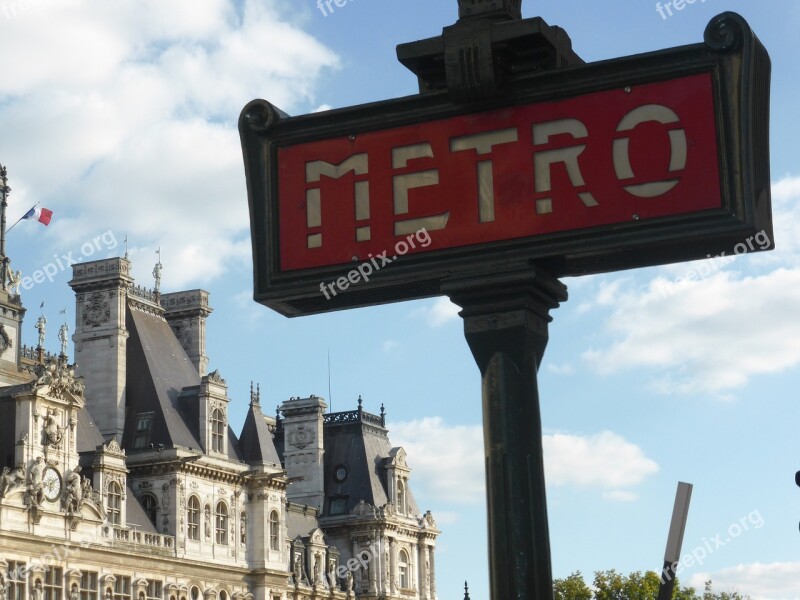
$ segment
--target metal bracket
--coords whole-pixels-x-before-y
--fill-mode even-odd
[[[515,82],[540,72],[563,67],[583,64],[583,60],[572,50],[571,40],[563,29],[549,25],[541,18],[521,19],[521,0],[459,0],[459,19],[454,25],[444,28],[442,35],[397,46],[398,60],[418,77],[420,93],[433,93],[447,90],[454,101],[463,103],[491,98]]]

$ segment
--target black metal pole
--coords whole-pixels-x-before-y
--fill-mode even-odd
[[[491,600],[541,600],[553,598],[552,577],[542,449],[542,431],[537,380],[537,373],[548,339],[549,312],[567,299],[566,287],[548,274],[531,267],[527,273],[486,277],[449,285],[447,291],[452,300],[462,307],[466,338],[481,373],[487,488]]]
[[[7,170],[5,166],[0,165],[0,289],[6,290],[7,282],[7,278],[8,260],[6,256],[5,240],[6,234],[7,195],[10,190],[7,185]]]

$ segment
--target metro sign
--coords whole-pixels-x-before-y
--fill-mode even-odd
[[[262,100],[246,106],[240,124],[248,178],[256,276],[256,298],[288,316],[438,294],[446,279],[502,270],[513,264],[539,263],[560,277],[699,258],[726,250],[762,229],[771,235],[767,124],[769,62],[755,37],[733,49],[694,46],[541,74],[494,103],[456,105],[439,93],[290,118]],[[373,276],[332,297],[320,292],[321,283],[347,276],[363,262],[402,253]],[[427,244],[407,244],[405,239],[424,231]]]

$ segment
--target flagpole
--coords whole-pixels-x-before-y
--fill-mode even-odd
[[[8,261],[5,249],[7,196],[11,189],[7,185],[7,170],[5,166],[0,165],[0,260],[2,263],[0,266],[0,288],[6,291]]]
[[[19,222],[21,222],[30,211],[36,208],[40,202],[36,202],[32,207],[32,208],[25,212],[23,216],[18,219],[11,227],[10,226],[6,232],[6,233],[10,232]],[[3,216],[3,222],[5,219],[5,213]]]

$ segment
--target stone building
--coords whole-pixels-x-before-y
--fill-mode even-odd
[[[243,430],[237,435],[229,424],[230,398],[225,380],[217,370],[209,373],[204,326],[212,311],[207,292],[200,290],[161,294],[159,270],[155,290],[136,286],[127,257],[75,264],[70,285],[75,292],[74,364],[67,357],[66,325],[60,328],[61,352],[46,353],[47,322],[41,316],[36,322],[40,342],[34,347],[20,346],[25,311],[19,294],[8,285],[6,256],[0,256],[0,462],[0,600],[271,600],[345,598],[435,600],[435,542],[439,533],[430,512],[422,513],[414,500],[406,451],[390,444],[383,411],[371,415],[361,404],[349,412],[329,413],[322,397],[288,398],[273,417],[262,413],[259,389],[252,389]]]

